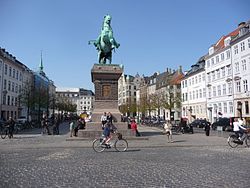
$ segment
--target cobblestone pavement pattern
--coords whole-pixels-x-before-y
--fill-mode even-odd
[[[95,153],[91,147],[91,141],[65,141],[68,136],[66,133],[59,136],[42,136],[31,134],[16,135],[14,140],[5,139],[0,141],[0,187],[33,187],[141,187],[249,187],[250,183],[249,172],[250,174],[250,149],[243,146],[235,149],[229,148],[226,143],[226,138],[215,136],[205,137],[202,133],[179,135],[174,135],[174,143],[166,143],[166,137],[158,130],[153,128],[139,127],[140,131],[150,139],[146,140],[129,140],[129,148],[127,152],[116,152],[112,149],[101,153]]]

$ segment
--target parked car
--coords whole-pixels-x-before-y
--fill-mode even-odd
[[[223,131],[233,131],[233,118],[219,118],[218,121],[217,121],[212,124],[212,128],[213,130],[217,130],[217,127],[220,126],[221,126]]]
[[[211,123],[204,119],[197,119],[190,123],[190,125],[192,125],[194,127],[200,128],[204,128],[206,124],[212,125],[211,124]]]
[[[16,121],[16,123],[25,124],[23,123],[27,122],[27,118],[24,116],[20,116]]]

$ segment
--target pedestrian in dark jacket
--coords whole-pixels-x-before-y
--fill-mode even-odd
[[[209,136],[210,132],[210,124],[209,123],[205,123],[205,128],[204,126],[206,136]]]

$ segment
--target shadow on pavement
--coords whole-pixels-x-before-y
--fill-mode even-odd
[[[140,134],[144,137],[145,136],[150,136],[163,135],[163,133],[161,132],[142,132],[141,130]]]

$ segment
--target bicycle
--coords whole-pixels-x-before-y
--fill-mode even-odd
[[[13,135],[10,134],[10,132],[9,128],[10,130],[9,126],[5,126],[5,125],[1,127],[1,138],[4,139],[5,139],[8,134],[9,139],[10,138],[13,138]]]
[[[104,144],[105,140],[104,142],[104,137],[102,137],[98,138],[93,141],[92,147],[94,151],[99,153],[102,152],[107,149],[112,149],[110,148],[114,147],[116,151],[120,152],[124,152],[127,151],[128,145],[128,143],[126,139],[122,138],[122,134],[120,133],[116,133],[117,138],[116,139],[114,142],[115,143]]]
[[[246,146],[249,147],[250,147],[250,137],[249,132],[250,134],[250,129],[247,129],[244,133],[242,137],[242,140],[239,140],[238,138],[238,134],[236,133],[229,135],[228,139],[227,140],[229,146],[233,148],[235,148],[239,145],[243,145],[244,141],[245,141]]]

